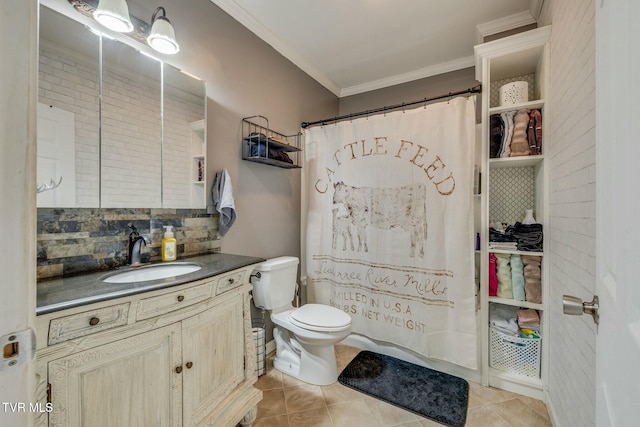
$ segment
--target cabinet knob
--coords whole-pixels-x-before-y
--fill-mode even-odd
[[[181,302],[184,300],[184,296],[183,295],[179,295],[177,298],[178,301]]]
[[[175,372],[179,374],[181,373],[183,369],[181,365],[179,367],[178,365],[175,369]]]
[[[93,326],[97,325],[100,321],[101,320],[97,317],[93,317],[89,320],[89,324],[92,326]]]
[[[229,278],[228,281],[229,284],[233,284],[234,282],[234,278]]]
[[[186,368],[189,369],[191,369],[193,365],[193,362],[187,362],[186,364]]]

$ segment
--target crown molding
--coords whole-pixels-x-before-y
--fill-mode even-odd
[[[470,56],[423,68],[413,71],[365,83],[344,88],[340,92],[340,97],[345,97],[396,85],[458,70],[474,66],[474,57]]]
[[[533,18],[537,21],[539,18],[544,4],[544,0],[531,0],[530,3],[530,12]]]
[[[538,21],[532,15],[530,11],[525,11],[511,15],[495,20],[480,24],[476,26],[476,34],[477,44],[480,44],[484,42],[484,38],[488,36],[528,25],[534,24]],[[531,0],[536,2],[539,0]]]

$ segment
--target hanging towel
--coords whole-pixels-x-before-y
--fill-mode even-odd
[[[215,210],[220,214],[219,227],[220,236],[224,236],[236,220],[236,214],[231,181],[230,177],[226,169],[224,169],[216,173],[213,184],[212,191],[212,198]]]

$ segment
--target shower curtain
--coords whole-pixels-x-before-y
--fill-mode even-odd
[[[310,128],[305,131],[305,160],[306,228],[304,262],[308,301],[332,305],[351,315],[353,332],[410,349],[427,357],[445,360],[472,369],[477,369],[475,307],[473,209],[473,166],[475,139],[475,97],[462,97],[418,108]]]

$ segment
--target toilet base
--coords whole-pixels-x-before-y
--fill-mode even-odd
[[[330,385],[337,381],[338,374],[337,369],[337,363],[335,355],[335,350],[333,345],[324,345],[318,346],[306,344],[302,344],[292,336],[293,334],[286,330],[279,328],[275,328],[273,332],[276,343],[276,357],[274,361],[274,367],[281,372],[305,382],[315,385]]]

